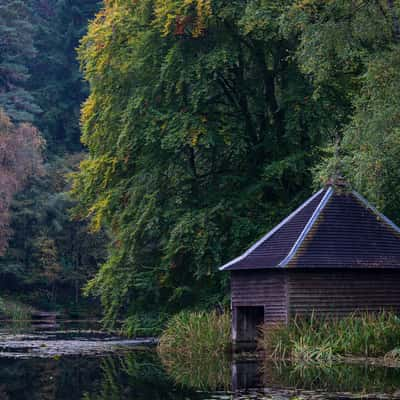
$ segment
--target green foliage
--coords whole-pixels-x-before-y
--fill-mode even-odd
[[[2,251],[10,238],[11,245],[7,253],[0,260],[1,289],[10,293],[22,292],[26,301],[42,306],[54,306],[58,302],[78,308],[81,288],[97,268],[97,264],[104,259],[104,233],[89,237],[86,223],[71,220],[69,211],[74,203],[65,192],[69,188],[64,175],[72,171],[80,155],[65,154],[65,151],[81,150],[79,122],[80,105],[87,95],[87,86],[83,83],[76,58],[76,47],[86,31],[88,21],[100,7],[99,1],[33,0],[0,0],[0,108],[4,107],[12,120],[5,124],[9,119],[1,114],[1,146],[8,157],[2,157],[4,164],[1,169],[3,198],[9,202],[17,189],[26,188],[12,204],[12,216],[8,212],[9,206],[3,203],[1,246]],[[47,140],[45,176],[41,176],[42,168],[28,173],[33,168],[36,154],[34,136],[41,137],[35,128],[15,122],[33,121]],[[13,232],[6,232],[11,218]],[[27,150],[29,142],[33,148]],[[54,155],[62,155],[63,159]]]
[[[79,50],[82,68],[92,91],[82,110],[83,143],[88,146],[90,155],[81,165],[81,172],[75,176],[73,192],[78,202],[76,216],[91,219],[93,229],[104,227],[113,239],[108,259],[88,288],[90,292],[101,297],[108,322],[150,310],[173,313],[185,307],[206,307],[226,299],[226,276],[217,272],[217,267],[236,255],[267,230],[310,193],[311,169],[319,159],[319,146],[326,141],[325,132],[338,124],[332,108],[337,107],[339,119],[344,112],[342,105],[336,105],[336,97],[326,93],[323,102],[312,97],[313,89],[291,55],[296,49],[296,36],[283,36],[279,22],[287,8],[285,2],[159,1],[146,0],[142,2],[109,1],[91,24]]]
[[[259,341],[259,346],[268,356],[281,359],[292,359],[296,361],[317,362],[335,361],[342,356],[383,356],[388,352],[400,346],[400,319],[394,313],[382,312],[377,314],[368,313],[360,314],[355,313],[341,319],[327,318],[320,319],[313,316],[309,319],[303,318],[296,318],[287,325],[278,325],[274,327],[263,327],[261,337]]]
[[[15,202],[13,227],[16,234],[8,254],[0,260],[1,273],[12,289],[20,283],[41,288],[53,304],[64,284],[78,297],[81,284],[92,276],[86,291],[101,298],[108,326],[125,319],[124,329],[132,334],[146,321],[145,315],[159,313],[161,318],[187,308],[207,308],[227,301],[227,276],[217,272],[217,267],[239,254],[310,194],[314,181],[319,186],[339,170],[378,207],[396,220],[400,205],[399,87],[399,1],[252,0],[227,2],[219,0],[106,0],[102,9],[98,0],[0,0],[0,83],[0,106],[4,107],[14,121],[34,121],[48,142],[49,174],[53,174],[61,162],[52,155],[80,150],[79,105],[86,97],[89,85],[91,93],[82,110],[83,142],[90,150],[74,180],[75,217],[91,220],[91,230],[103,232],[89,244],[86,223],[69,221],[69,211],[74,203],[65,192],[67,183],[57,184],[48,177],[32,179],[32,185]],[[108,258],[94,278],[93,273],[103,259],[104,231],[111,238]],[[80,66],[87,83],[83,83],[76,58],[76,46],[86,31],[79,50]],[[151,330],[160,324],[153,316],[147,320]],[[98,13],[87,30],[87,21]]]
[[[122,325],[121,329],[121,333],[129,337],[157,337],[161,335],[166,324],[168,316],[157,312],[150,313],[146,312],[148,313],[138,314],[136,313],[125,319]]]
[[[354,183],[376,204],[391,216],[395,218],[400,204],[400,199],[397,188],[400,182],[399,178],[400,140],[399,97],[395,94],[400,88],[400,76],[397,66],[400,60],[400,47],[396,46],[392,50],[383,53],[370,60],[367,71],[363,78],[363,88],[355,104],[355,112],[352,119],[345,132],[345,144],[350,150],[350,156],[346,160],[352,173]]]
[[[87,223],[71,220],[71,210],[75,203],[70,198],[66,192],[69,187],[67,175],[75,170],[83,155],[74,155],[61,159],[57,159],[45,166],[45,174],[32,181],[28,188],[19,194],[12,205],[13,210],[11,227],[14,232],[7,253],[0,260],[0,274],[3,284],[3,289],[12,292],[23,292],[26,300],[41,307],[53,307],[60,302],[66,305],[73,302],[75,306],[81,301],[81,288],[89,278],[91,278],[105,257],[105,236],[103,231],[95,235],[89,235]]]
[[[215,312],[181,312],[173,317],[169,322],[159,341],[158,351],[167,370],[177,383],[187,386],[204,390],[229,389],[231,381],[230,365],[227,356],[227,351],[230,346],[230,327],[231,315],[227,313],[219,315]]]
[[[28,64],[36,55],[34,40],[35,29],[33,23],[33,12],[30,1],[12,0],[0,0],[0,47],[0,108],[4,109],[13,121],[18,122],[33,122],[35,115],[42,112],[32,94],[27,88],[27,82],[30,75]]]
[[[35,119],[35,123],[43,133],[48,143],[50,153],[62,154],[66,151],[81,151],[79,119],[81,104],[87,96],[87,87],[82,80],[76,55],[76,48],[81,37],[85,34],[88,22],[100,7],[100,2],[96,0],[87,0],[83,2],[78,0],[49,0],[45,3],[35,0],[33,6],[35,13],[35,30],[34,41],[37,55],[29,65],[31,76],[28,85],[30,91],[43,111]]]
[[[342,137],[341,152],[341,168],[349,180],[374,203],[391,217],[398,221],[397,211],[400,206],[400,200],[397,189],[400,185],[399,164],[399,100],[398,95],[400,79],[398,67],[400,51],[399,32],[400,2],[396,1],[335,1],[305,0],[295,2],[287,15],[284,26],[285,33],[298,32],[300,43],[295,53],[301,70],[313,80],[315,87],[312,96],[323,101],[323,93],[326,88],[337,96],[337,105],[344,101],[348,103],[347,114],[340,115],[338,124],[331,135]],[[318,170],[328,172],[332,163],[332,158],[328,158]],[[331,112],[338,113],[336,105]]]
[[[1,210],[0,217],[0,255],[4,255],[11,234],[10,229],[10,214],[11,204],[16,194],[26,187],[30,179],[36,176],[41,176],[43,172],[43,158],[42,156],[44,145],[43,139],[36,128],[29,124],[25,123],[16,125],[12,123],[8,116],[0,108],[0,171],[1,191],[0,206]]]
[[[3,108],[14,122],[32,122],[43,132],[52,153],[60,154],[66,150],[73,151],[80,150],[79,108],[87,95],[87,87],[83,84],[76,56],[76,49],[80,39],[86,31],[88,21],[100,7],[100,2],[96,0],[82,2],[75,0],[30,0],[26,1],[16,0],[0,0],[0,42],[0,108]]]

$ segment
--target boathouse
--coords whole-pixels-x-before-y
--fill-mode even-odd
[[[285,323],[294,316],[308,316],[313,313],[317,316],[342,316],[355,311],[375,312],[385,309],[400,312],[400,228],[379,212],[358,193],[349,189],[346,185],[329,185],[316,193],[285,219],[240,256],[220,268],[231,273],[232,335],[236,344],[253,342],[257,334],[257,327],[262,324]]]

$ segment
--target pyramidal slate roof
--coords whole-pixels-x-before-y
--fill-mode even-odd
[[[365,199],[356,192],[334,186],[330,186],[317,192],[284,220],[252,246],[239,257],[222,266],[219,270],[265,269],[271,268],[400,268],[400,228],[379,212]]]

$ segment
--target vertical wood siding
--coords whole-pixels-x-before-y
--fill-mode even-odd
[[[286,276],[285,271],[263,270],[259,271],[232,271],[231,276],[231,291],[232,307],[257,306],[264,306],[264,319],[265,323],[276,322],[285,322],[287,318]]]
[[[299,270],[288,270],[287,281],[289,315],[290,319],[296,315],[310,315],[313,311],[317,315],[333,315],[338,316],[345,315],[354,311],[380,311],[384,309],[391,310],[400,313],[400,271],[392,270],[342,270],[314,270],[309,271]]]

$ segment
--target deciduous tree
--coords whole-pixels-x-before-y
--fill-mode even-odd
[[[154,311],[170,312],[183,307],[208,306],[222,300],[227,291],[217,267],[237,254],[268,229],[309,193],[311,185],[311,169],[319,159],[319,147],[348,110],[346,101],[340,102],[328,85],[320,85],[320,98],[313,97],[314,85],[300,69],[294,56],[298,45],[297,35],[283,32],[281,21],[287,13],[287,1],[219,1],[147,0],[139,2],[110,0],[92,23],[80,49],[82,67],[92,92],[82,110],[83,142],[88,146],[90,154],[75,179],[74,193],[81,203],[76,211],[79,216],[91,218],[93,228],[106,227],[113,239],[108,260],[88,287],[101,297],[109,320]]]
[[[0,110],[0,217],[0,254],[4,254],[10,235],[10,207],[12,200],[16,193],[22,189],[27,182],[32,176],[39,175],[43,172],[42,157],[42,153],[44,142],[37,129],[26,123],[15,126],[3,111]]]

